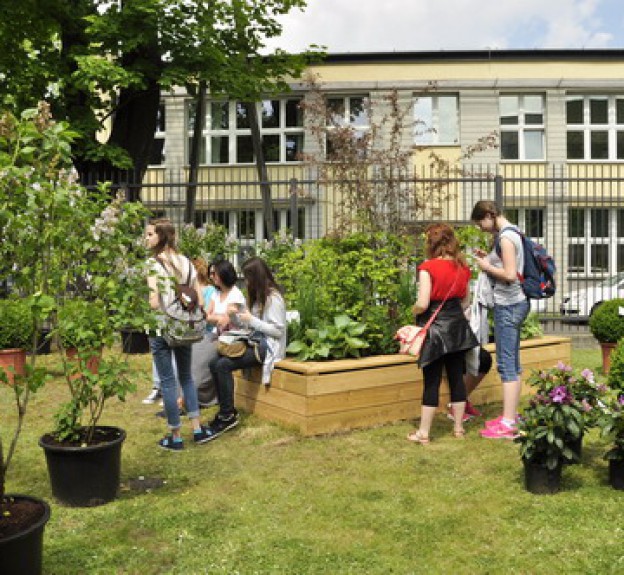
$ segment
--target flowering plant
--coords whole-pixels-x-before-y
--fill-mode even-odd
[[[624,460],[624,393],[620,390],[614,390],[599,421],[602,436],[607,437],[612,437],[614,442],[609,451],[607,451],[604,457],[608,460]]]
[[[572,461],[579,459],[577,453],[570,448],[570,443],[580,438],[585,424],[585,409],[590,405],[589,400],[585,404],[575,396],[575,386],[579,386],[578,382],[582,380],[582,385],[592,388],[593,375],[585,370],[581,375],[576,374],[572,368],[560,362],[554,369],[535,371],[528,380],[529,384],[536,388],[536,392],[529,402],[529,406],[524,409],[517,425],[518,435],[515,440],[520,446],[520,455],[525,460],[544,464],[552,470],[565,460]]]

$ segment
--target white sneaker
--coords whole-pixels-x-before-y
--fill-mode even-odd
[[[149,395],[141,402],[144,404],[152,404],[156,403],[157,400],[162,397],[160,389],[154,388],[153,388]]]

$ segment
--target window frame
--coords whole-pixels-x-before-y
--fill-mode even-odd
[[[506,162],[541,162],[546,161],[546,122],[545,118],[546,112],[546,99],[544,93],[531,93],[503,93],[499,94],[499,116],[500,146],[500,160]],[[503,110],[502,102],[504,98],[518,98],[517,113],[518,120],[516,124],[507,124],[503,123]],[[537,158],[527,158],[527,134],[541,133],[541,157]],[[518,157],[503,157],[504,150],[503,141],[503,133],[515,133],[517,136]],[[527,98],[534,98],[539,97],[541,104],[541,123],[535,123],[527,122],[527,116],[534,112],[529,111],[525,102]]]
[[[413,131],[413,141],[416,146],[460,146],[460,106],[459,108],[460,97],[459,93],[453,93],[449,92],[432,94],[428,93],[420,94],[414,94],[413,111],[414,130]],[[455,126],[454,141],[448,141],[441,138],[440,119],[440,101],[443,99],[452,99],[455,101]],[[418,114],[418,101],[424,101],[431,100],[431,125],[427,126],[426,122]]]

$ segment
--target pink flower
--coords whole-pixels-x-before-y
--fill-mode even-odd
[[[589,382],[593,383],[594,381],[594,374],[590,369],[586,368],[581,372],[581,376],[588,380]]]
[[[562,404],[564,403],[568,403],[570,399],[570,395],[566,387],[562,385],[563,386],[558,386],[553,389],[549,394],[552,399],[553,403],[558,403]]]

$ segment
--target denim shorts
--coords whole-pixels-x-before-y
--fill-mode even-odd
[[[528,299],[511,305],[495,305],[494,310],[494,331],[498,372],[503,383],[508,382],[519,381],[521,372],[520,359],[520,333],[521,327],[530,310]]]

